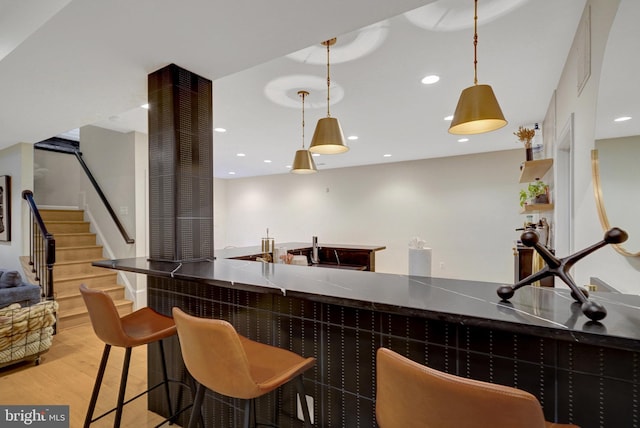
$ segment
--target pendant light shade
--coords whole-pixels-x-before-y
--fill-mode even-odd
[[[474,31],[474,85],[463,90],[460,97],[448,133],[464,135],[485,133],[491,131],[504,127],[507,123],[493,91],[489,85],[478,85],[477,74],[477,8],[478,0],[475,0]]]
[[[291,172],[297,174],[307,174],[316,173],[317,169],[311,153],[305,149],[301,149],[296,151]]]
[[[311,153],[305,149],[304,142],[304,128],[305,124],[304,117],[304,102],[305,96],[309,95],[309,92],[300,90],[298,93],[302,100],[302,149],[296,151],[295,157],[292,165],[291,172],[297,174],[307,174],[316,173],[317,169]]]
[[[492,89],[490,85],[474,85],[463,90],[457,105],[454,116],[449,129],[450,133],[463,135],[478,134],[498,129],[504,127],[507,123]]]
[[[329,117],[319,119],[313,136],[311,145],[309,150],[314,153],[325,154],[335,154],[344,153],[350,149],[344,143],[345,139],[339,122],[337,118]]]
[[[330,46],[336,43],[336,39],[334,38],[322,43],[327,49],[327,117],[319,120],[316,127],[310,146],[309,151],[313,153],[324,154],[336,154],[343,153],[349,150],[345,143],[345,139],[338,118],[331,118],[329,109],[330,101],[330,62],[329,60]]]

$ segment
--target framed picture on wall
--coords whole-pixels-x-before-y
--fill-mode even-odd
[[[10,202],[11,200],[10,193],[11,176],[0,176],[0,241],[11,241],[11,211]]]

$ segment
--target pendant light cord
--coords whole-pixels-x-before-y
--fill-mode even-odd
[[[300,91],[299,94],[301,96],[302,102],[302,148],[304,151],[305,147],[305,136],[304,132],[305,124],[304,103],[305,97],[308,93],[304,91]]]
[[[477,14],[478,4],[478,0],[475,0],[474,17],[474,43],[473,41],[474,47],[474,85],[477,85],[478,81],[477,76],[477,46],[478,42],[477,23],[478,18]]]
[[[330,42],[328,41],[326,42],[327,50],[327,117],[330,117],[330,106],[329,108],[330,100]]]

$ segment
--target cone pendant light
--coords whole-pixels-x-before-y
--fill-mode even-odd
[[[304,128],[305,124],[304,117],[304,102],[305,96],[309,95],[309,92],[300,90],[298,94],[302,99],[302,149],[296,151],[296,152],[292,166],[291,172],[297,174],[308,174],[318,172],[310,151],[305,149],[304,140]]]
[[[477,80],[477,8],[478,0],[475,0],[474,29],[474,85],[463,90],[459,100],[448,133],[466,135],[483,133],[495,130],[504,127],[507,123],[492,89],[490,85],[478,85]]]
[[[316,127],[310,146],[309,151],[313,153],[324,154],[334,154],[343,153],[349,150],[345,143],[344,136],[338,119],[330,117],[330,112],[329,108],[330,100],[330,63],[329,58],[330,46],[335,45],[336,39],[334,38],[321,43],[327,48],[327,117],[319,120]]]

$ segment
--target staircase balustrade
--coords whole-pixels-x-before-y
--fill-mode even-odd
[[[53,269],[55,262],[55,240],[53,235],[48,232],[33,197],[33,192],[29,190],[24,190],[21,195],[27,202],[30,209],[29,234],[29,264],[41,288],[41,295],[47,300],[54,300],[54,286]]]

